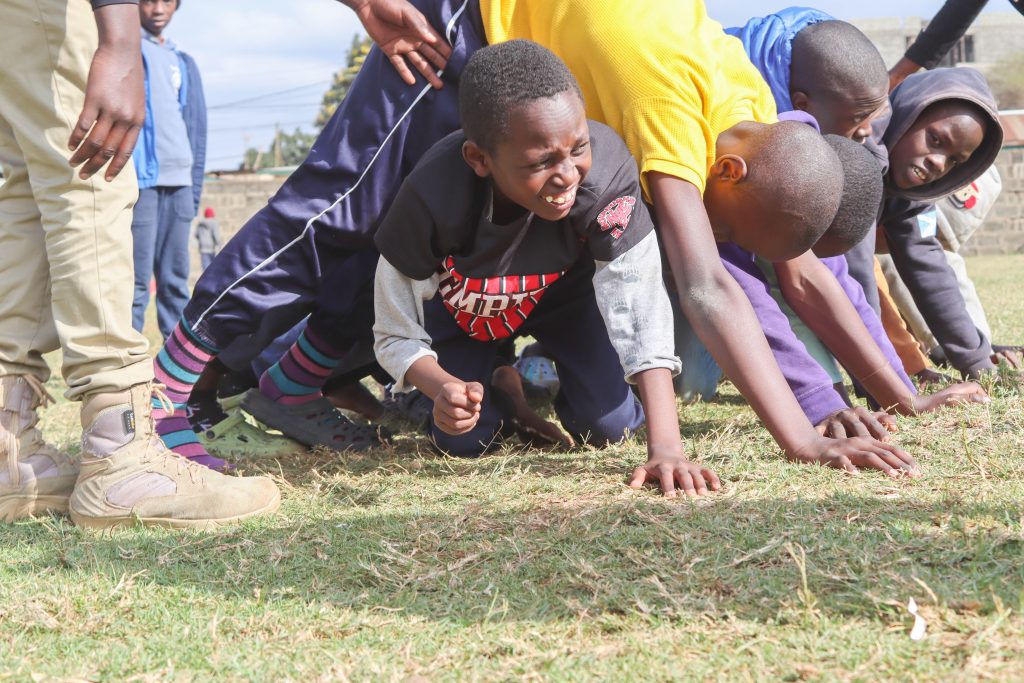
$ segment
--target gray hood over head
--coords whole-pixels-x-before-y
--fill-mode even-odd
[[[904,190],[886,182],[887,197],[931,202],[951,193],[978,178],[995,160],[1002,145],[1003,133],[998,116],[998,107],[985,79],[978,71],[965,67],[955,67],[930,70],[908,76],[890,95],[891,110],[889,114],[876,120],[873,125],[873,137],[880,140],[889,151],[905,135],[924,111],[931,105],[941,101],[962,100],[975,104],[989,117],[983,142],[966,163],[959,165],[946,175],[932,183]]]

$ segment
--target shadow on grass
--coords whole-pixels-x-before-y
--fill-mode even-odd
[[[355,610],[378,608],[429,619],[476,623],[497,619],[548,621],[632,614],[672,620],[737,617],[765,621],[794,619],[803,614],[838,614],[866,618],[898,615],[909,594],[957,609],[990,611],[997,600],[1016,607],[1021,598],[1024,540],[1010,531],[1021,512],[1016,504],[981,504],[956,500],[921,503],[910,492],[897,498],[839,494],[811,500],[771,498],[753,501],[724,496],[711,503],[672,503],[639,494],[608,501],[606,495],[549,500],[537,505],[456,504],[450,512],[396,512],[377,509],[375,494],[341,487],[326,492],[334,502],[350,496],[348,505],[303,506],[298,515],[270,528],[265,521],[211,534],[119,532],[110,536],[79,532],[64,521],[22,524],[0,530],[2,544],[33,544],[38,550],[30,560],[8,566],[10,571],[74,582],[139,574],[140,581],[161,587],[194,589],[238,601],[283,599],[328,604]]]

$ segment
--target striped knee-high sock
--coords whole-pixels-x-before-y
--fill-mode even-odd
[[[341,360],[343,354],[334,349],[318,335],[307,327],[288,351],[279,361],[265,371],[260,380],[259,388],[262,393],[279,403],[286,404],[295,404],[304,403],[322,397],[321,389],[333,370]]]
[[[191,333],[184,321],[180,321],[166,341],[164,346],[154,360],[154,373],[156,382],[165,385],[165,393],[175,407],[173,413],[167,413],[158,399],[154,397],[153,410],[157,432],[168,448],[183,456],[215,469],[223,469],[228,463],[210,455],[199,441],[186,416],[185,406],[196,382],[207,365],[216,354],[216,350],[202,342]]]

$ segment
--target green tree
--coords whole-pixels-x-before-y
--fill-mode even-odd
[[[347,93],[373,44],[369,36],[361,36],[357,34],[353,40],[347,56],[346,66],[335,73],[331,85],[323,96],[321,108],[315,121],[316,128],[322,128],[327,122]]]
[[[280,166],[290,166],[299,164],[305,159],[316,138],[315,133],[308,133],[296,128],[291,134],[281,131],[277,132],[265,150],[250,148],[246,151],[242,169],[253,171]]]

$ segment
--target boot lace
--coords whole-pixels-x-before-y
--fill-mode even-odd
[[[167,448],[160,436],[154,432],[147,445],[144,457],[144,461],[153,462],[164,469],[173,469],[177,477],[186,472],[194,483],[201,483],[204,479],[204,471],[209,471],[206,467],[190,460]],[[165,393],[166,385],[155,383],[151,385],[151,396],[156,398],[162,410],[168,415],[172,415],[176,410],[172,401]],[[152,401],[146,401],[147,411],[145,418],[148,422],[152,420]]]

